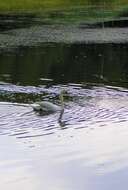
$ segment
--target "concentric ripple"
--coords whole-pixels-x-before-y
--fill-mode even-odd
[[[78,129],[83,128],[83,129],[90,128],[95,125],[101,127],[115,123],[127,123],[128,113],[128,99],[127,90],[122,88],[118,88],[103,86],[97,86],[85,85],[87,86],[72,84],[67,85],[59,86],[53,86],[49,88],[41,87],[30,87],[12,86],[12,90],[10,85],[1,85],[0,88],[1,92],[7,93],[12,96],[15,93],[19,95],[16,95],[21,97],[25,94],[35,94],[35,96],[41,92],[46,94],[42,97],[54,103],[59,103],[59,96],[60,90],[64,89],[68,92],[65,98],[65,110],[61,121],[60,123],[58,119],[60,113],[56,113],[47,115],[40,115],[34,112],[32,108],[30,103],[26,103],[22,102],[18,103],[0,102],[0,118],[1,122],[0,135],[8,134],[10,136],[15,136],[18,138],[29,138],[41,136],[50,135],[61,129],[70,128],[74,129]],[[34,101],[33,99],[30,101]],[[17,99],[14,100],[17,101]]]

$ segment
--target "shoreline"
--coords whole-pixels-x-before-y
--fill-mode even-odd
[[[17,18],[16,23],[14,19],[11,21],[5,19],[6,22],[3,22],[4,28],[5,29],[0,31],[0,50],[7,50],[20,47],[24,47],[39,46],[44,43],[59,43],[72,44],[76,43],[89,44],[91,43],[96,44],[103,44],[110,43],[117,44],[128,43],[128,19],[122,20],[117,20],[115,21],[116,25],[115,27],[111,26],[112,21],[105,21],[104,26],[106,26],[107,27],[102,27],[103,22],[95,23],[91,23],[87,25],[86,23],[82,24],[83,25],[77,24],[79,25],[71,24],[73,25],[66,24],[68,25],[60,24],[53,24],[51,25],[42,23],[40,20],[35,17],[31,17],[29,16],[27,20],[25,15],[21,18],[22,17]],[[120,26],[123,22],[125,26],[121,27]],[[17,25],[17,21],[18,23],[20,25]],[[111,25],[108,27],[109,23]],[[119,23],[119,26],[116,24]],[[8,25],[9,22],[10,25]],[[0,24],[1,26],[1,21]],[[6,27],[7,24],[7,28]]]

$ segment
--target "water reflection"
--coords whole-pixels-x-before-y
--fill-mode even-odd
[[[128,73],[127,62],[128,56],[127,54],[128,48],[127,44],[92,44],[75,44],[71,45],[61,44],[47,44],[42,47],[29,48],[25,49],[20,49],[16,52],[8,54],[1,54],[0,59],[1,59],[0,70],[0,80],[6,82],[23,85],[38,85],[45,84],[49,85],[55,83],[76,82],[74,83],[82,82],[80,83],[89,82],[94,82],[92,83],[101,82],[116,83],[116,85],[127,85],[127,71]]]
[[[128,99],[127,94],[127,90],[115,89],[111,87],[99,86],[93,86],[89,88],[87,87],[85,88],[79,84],[79,88],[72,84],[73,85],[65,85],[65,88],[68,93],[65,98],[64,103],[64,111],[63,116],[60,123],[58,119],[60,114],[58,111],[52,114],[46,114],[41,115],[35,112],[34,111],[30,103],[15,103],[1,102],[0,110],[1,114],[1,124],[0,135],[7,134],[12,136],[16,136],[18,138],[28,138],[40,136],[48,135],[52,134],[61,129],[68,128],[80,129],[85,128],[89,128],[94,125],[101,127],[106,125],[111,124],[127,123],[127,118],[128,114],[127,105]],[[51,97],[50,101],[56,104],[61,104],[59,100],[58,94],[60,93],[60,88],[63,88],[58,85],[58,90],[56,86],[52,86],[47,93]],[[24,93],[17,91],[17,96],[24,97]],[[40,88],[36,90],[36,94],[40,93]],[[45,99],[45,95],[41,98]],[[52,98],[52,94],[57,94],[53,96]],[[22,97],[21,100],[25,100]],[[43,90],[45,91],[45,87]],[[2,87],[3,90],[3,84]],[[7,90],[7,88],[4,89]],[[14,100],[17,101],[17,99]]]
[[[123,183],[127,184],[126,180],[128,163],[127,144],[127,132],[128,102],[127,89],[121,88],[116,88],[104,86],[90,86],[85,88],[81,85],[75,85],[71,84],[65,86],[70,97],[66,103],[65,111],[63,120],[66,124],[62,127],[57,121],[57,114],[40,117],[33,112],[28,104],[4,103],[6,102],[0,103],[1,122],[0,135],[0,148],[4,154],[0,154],[0,161],[1,177],[0,186],[7,190],[10,188],[17,189],[19,184],[21,188],[36,189],[41,190],[42,188],[52,190],[53,186],[57,189],[78,189],[82,190],[86,188],[90,190],[95,189],[106,189],[111,186],[120,189]],[[50,92],[54,90],[59,93],[56,89],[60,90],[60,85],[51,87]],[[115,181],[115,179],[120,180],[120,184]]]
[[[51,190],[55,189],[72,190],[84,189],[95,190],[116,188],[118,190],[122,189],[122,184],[127,185],[128,165],[127,141],[128,109],[128,91],[125,87],[116,87],[122,85],[127,86],[127,44],[121,45],[105,44],[107,45],[81,44],[68,45],[64,44],[46,44],[42,47],[38,47],[24,50],[21,47],[20,52],[16,52],[1,54],[0,76],[1,80],[0,87],[0,150],[3,154],[0,154],[0,187],[5,190],[14,189],[30,189],[37,190],[46,189]],[[60,106],[59,95],[63,88],[67,93],[64,100],[64,113],[61,122],[58,122],[59,113],[56,113],[42,116],[34,112],[30,104],[36,101],[46,100]],[[115,83],[118,86],[110,86]]]
[[[78,187],[82,190],[86,188],[90,189],[101,189],[113,186],[120,190],[121,186],[114,179],[119,179],[126,184],[126,180],[127,170],[128,163],[127,160],[128,156],[127,151],[127,132],[128,102],[127,89],[108,86],[97,86],[89,85],[85,87],[84,85],[71,83],[64,86],[57,85],[50,87],[46,94],[50,96],[54,95],[50,101],[57,102],[58,95],[63,86],[68,92],[65,102],[65,110],[62,123],[58,123],[58,113],[44,116],[40,116],[33,112],[30,104],[2,102],[0,104],[0,111],[1,115],[0,119],[1,123],[0,132],[0,148],[3,153],[0,156],[0,168],[2,172],[1,177],[0,186],[7,190],[10,188],[17,189],[19,184],[21,188],[36,189],[40,190],[42,188],[51,190],[53,186],[57,189],[78,189]],[[30,87],[20,87],[13,85],[12,89],[21,96],[25,94],[19,93],[18,88],[24,92],[24,88],[26,89],[26,93],[31,92]],[[36,94],[40,93],[41,88],[44,92],[47,88],[40,87],[35,89]],[[7,83],[4,90],[4,85],[0,86],[3,90],[7,91]],[[12,87],[8,84],[9,89]]]

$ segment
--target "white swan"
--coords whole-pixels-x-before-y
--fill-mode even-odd
[[[39,112],[43,112],[49,114],[56,112],[60,112],[59,121],[60,121],[64,112],[64,97],[63,97],[65,93],[65,90],[62,90],[59,97],[60,97],[61,106],[60,104],[60,106],[52,103],[52,102],[45,101],[37,102],[33,103],[35,104],[31,104],[31,108],[32,107],[34,111]]]
[[[47,101],[43,101],[39,102],[35,102],[35,103],[31,105],[35,112],[36,111],[39,112],[37,111],[41,111],[44,112],[42,111],[47,112],[54,112],[61,111],[62,107],[61,109],[61,106],[59,106]]]

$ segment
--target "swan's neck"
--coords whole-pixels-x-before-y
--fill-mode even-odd
[[[62,110],[64,110],[64,100],[63,93],[60,94],[60,99]]]
[[[60,96],[61,108],[59,119],[59,121],[60,123],[64,112],[64,101],[63,92],[61,92]]]

